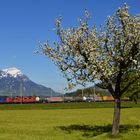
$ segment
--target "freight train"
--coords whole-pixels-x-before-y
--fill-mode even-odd
[[[12,97],[12,98],[8,96],[0,96],[0,104],[4,104],[7,103],[5,104],[16,103],[47,103],[60,102],[64,102],[64,98],[62,97],[41,97],[31,96],[19,97],[21,96]]]
[[[102,96],[90,97],[84,97],[86,96],[82,97],[42,97],[30,96],[20,97],[21,96],[13,97],[12,98],[7,96],[0,96],[0,101],[1,105],[3,103],[11,104],[9,103],[53,103],[60,102],[58,103],[63,102],[92,102],[107,101],[112,101],[114,100],[112,96],[106,96],[100,97]]]

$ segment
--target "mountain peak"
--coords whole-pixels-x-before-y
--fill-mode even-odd
[[[32,95],[41,96],[49,96],[53,94],[53,95],[58,96],[56,95],[60,94],[54,91],[50,88],[40,85],[32,81],[18,69],[14,67],[10,68],[8,68],[6,69],[0,70],[0,96],[20,96],[22,89],[23,91],[23,96],[34,96]]]
[[[17,75],[22,75],[22,72],[18,69],[14,67],[5,69],[1,70],[3,71],[7,74],[9,74],[14,77],[17,77]]]

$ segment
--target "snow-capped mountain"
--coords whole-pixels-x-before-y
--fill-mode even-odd
[[[59,94],[55,92],[52,89],[38,84],[32,81],[18,69],[16,68],[10,68],[6,69],[0,70],[0,95],[9,96],[21,96],[21,93],[24,96],[34,96],[32,95],[41,96],[49,96],[51,95],[56,96]]]
[[[8,76],[9,75],[14,77],[21,76],[23,75],[21,71],[19,69],[15,68],[7,68],[9,69],[4,69],[2,70],[4,75],[2,76]]]
[[[0,79],[6,77],[4,78],[8,77],[15,78],[20,78],[24,81],[28,81],[30,79],[22,73],[19,69],[12,67],[14,68],[9,68],[1,70],[0,71]]]

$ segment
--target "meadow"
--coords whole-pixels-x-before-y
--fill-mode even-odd
[[[123,103],[121,112],[120,133],[117,137],[113,137],[110,135],[113,113],[113,103],[65,103],[57,104],[31,104],[23,105],[25,104],[9,105],[0,105],[0,140],[95,140],[113,140],[111,139],[120,140],[134,140],[132,139],[139,140],[140,138],[140,104],[135,105],[134,103]]]

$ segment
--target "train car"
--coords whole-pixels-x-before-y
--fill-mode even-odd
[[[74,102],[74,98],[72,97],[62,97],[64,98],[64,102]]]
[[[12,100],[13,103],[22,103],[23,102],[22,97],[14,97]]]
[[[35,103],[36,101],[36,97],[28,96],[26,97],[22,97],[22,102],[25,103]]]
[[[46,102],[50,103],[55,102],[63,102],[64,100],[64,98],[62,97],[48,97],[47,99],[46,97]]]
[[[11,97],[13,98],[6,96],[0,96],[0,102],[1,104],[4,103],[2,104],[6,103],[4,104],[15,103],[39,103],[40,98],[38,97],[31,96],[19,97],[21,96]]]
[[[6,97],[6,103],[12,103],[12,98],[10,97]]]
[[[113,101],[115,99],[111,96],[103,96],[103,101]]]
[[[6,103],[6,96],[0,96],[0,103]]]
[[[13,103],[35,103],[39,102],[39,97],[30,96],[27,96],[23,97],[14,97],[12,100]]]
[[[12,101],[11,97],[5,96],[0,96],[0,103],[3,104],[12,103]]]
[[[47,99],[50,97],[38,97],[36,98],[37,102],[42,103],[47,103]]]
[[[74,101],[77,102],[83,102],[83,97],[77,96],[78,97],[74,97]]]
[[[102,97],[100,96],[95,96],[94,99],[95,102],[99,102],[102,101]]]
[[[92,97],[88,97],[84,96],[83,99],[84,102],[93,102],[94,100],[94,98]]]

